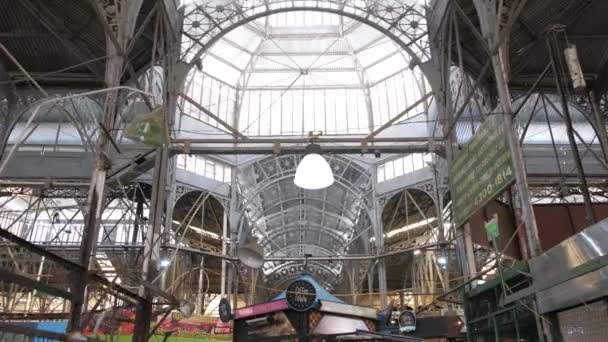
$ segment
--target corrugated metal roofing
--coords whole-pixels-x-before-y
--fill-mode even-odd
[[[515,87],[529,87],[540,74],[549,61],[545,39],[545,33],[550,26],[558,24],[565,25],[569,41],[577,46],[580,62],[584,72],[589,82],[593,82],[602,77],[605,72],[608,61],[608,27],[605,23],[605,17],[608,12],[608,1],[598,0],[545,0],[541,1],[528,1],[518,20],[514,24],[509,41],[511,69],[512,73],[511,85]],[[468,69],[476,73],[482,68],[480,62],[485,61],[486,54],[464,22],[460,20],[460,38],[466,55],[465,60]],[[471,21],[479,28],[479,21],[471,0],[458,2]],[[541,85],[554,88],[551,70]],[[457,58],[455,52],[452,58]]]
[[[92,73],[91,68],[95,69],[98,79],[103,77],[105,62],[102,60],[91,63],[91,67],[84,66],[72,67],[92,59],[106,57],[106,40],[105,31],[92,6],[85,1],[56,0],[52,1],[34,0],[0,2],[0,39],[10,52],[28,72],[35,76],[41,73],[47,73],[68,68],[70,77],[63,80],[57,77],[52,81],[54,85],[73,86],[71,79],[96,76]],[[151,34],[146,33],[136,43],[132,51],[130,60],[135,70],[139,70],[149,62],[151,43],[146,36]],[[2,54],[0,59],[13,76],[22,76],[18,67]],[[143,5],[138,20],[141,24],[143,19],[152,8],[154,1],[146,0]],[[42,78],[40,83],[51,82],[47,79]],[[96,83],[102,83],[99,79]]]

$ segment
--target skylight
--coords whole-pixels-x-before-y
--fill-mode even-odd
[[[221,129],[222,125],[209,115],[210,113],[249,136],[306,136],[309,131],[321,131],[327,135],[351,135],[366,134],[390,120],[425,95],[428,88],[420,70],[411,66],[411,57],[400,47],[383,33],[356,20],[329,13],[306,11],[273,14],[239,26],[218,40],[201,58],[201,70],[194,68],[187,80],[185,93],[207,110],[203,110],[187,103],[182,104],[183,112]],[[426,111],[426,104],[422,103],[410,111],[403,119]]]

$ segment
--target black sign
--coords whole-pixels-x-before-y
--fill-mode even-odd
[[[220,301],[218,309],[220,318],[222,322],[226,323],[230,321],[232,318],[232,312],[229,300],[223,297]]]
[[[317,294],[314,285],[309,282],[305,280],[294,280],[287,288],[286,293],[286,297],[288,304],[290,308],[296,311],[306,311],[312,308],[315,303],[317,298]]]
[[[399,331],[402,332],[411,332],[416,330],[416,316],[414,312],[409,310],[405,310],[400,314],[399,319]]]

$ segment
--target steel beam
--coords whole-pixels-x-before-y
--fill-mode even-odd
[[[9,232],[4,229],[0,229],[0,237],[1,237],[14,243],[21,247],[26,249],[37,255],[43,256],[47,259],[60,265],[73,272],[83,273],[87,273],[87,268],[71,261],[63,258],[49,251],[42,247],[36,245]],[[89,273],[88,277],[95,282],[97,282],[104,286],[108,287],[115,291],[133,299],[138,300],[142,299],[135,293],[117,284],[111,283],[110,281],[103,277],[94,273]]]
[[[356,261],[373,261],[399,255],[406,253],[412,253],[416,250],[429,251],[440,250],[452,244],[446,242],[442,243],[440,242],[421,245],[419,246],[370,255],[371,254],[361,255],[355,254],[318,256],[308,257],[267,257],[263,260],[266,262],[302,262],[306,260],[311,262],[320,261],[325,261],[340,262],[349,260]],[[179,246],[163,246],[163,248],[175,249],[179,251],[183,251],[211,258],[218,258],[237,263],[238,259],[236,256],[224,255],[220,253],[216,253],[200,250],[201,249]]]
[[[361,146],[335,146],[323,148],[324,153],[331,154],[352,154],[356,155],[369,154],[397,154],[418,153],[435,152],[442,155],[441,151],[438,151],[433,148],[429,148],[429,144],[422,144],[418,145],[405,145],[375,146],[367,151],[362,151]],[[190,154],[214,155],[276,155],[276,151],[271,146],[267,147],[233,147],[228,146],[224,147],[192,147],[188,150]],[[279,155],[296,154],[301,154],[305,153],[305,146],[297,147],[281,148]],[[188,153],[183,148],[175,150],[180,153]]]
[[[606,129],[606,125],[602,116],[600,108],[599,100],[596,96],[595,91],[589,91],[589,101],[590,101],[593,114],[593,120],[595,121],[595,125],[598,138],[602,147],[603,155],[606,162],[608,162],[608,133]]]
[[[576,167],[577,174],[581,185],[580,189],[583,196],[587,225],[592,226],[595,222],[595,215],[592,205],[585,173],[582,163],[576,140],[574,134],[574,130],[567,100],[568,92],[568,87],[563,78],[566,73],[564,66],[564,61],[562,58],[562,49],[557,37],[558,33],[566,33],[560,28],[554,28],[547,34],[547,47],[551,61],[555,82],[561,102],[564,120],[567,128],[567,134]]]
[[[541,81],[542,81],[551,67],[551,63],[549,63],[542,72],[531,87],[527,92],[523,100],[519,106],[514,112],[513,117],[516,117],[531,96],[536,90]],[[531,116],[532,116],[534,112],[533,110]],[[522,142],[523,140],[523,135],[522,137]]]
[[[87,271],[92,266],[98,233],[107,191],[106,180],[111,168],[111,162],[108,157],[111,153],[111,143],[112,137],[101,135],[98,140],[96,155],[96,163],[91,180],[91,184],[87,201],[88,208],[86,218],[87,222],[85,226],[80,252],[80,263]],[[123,55],[134,33],[136,19],[143,1],[137,0],[123,3],[119,12],[113,14],[115,18],[110,18],[103,14],[98,16],[104,29],[109,27],[108,20],[117,20],[116,32],[106,29],[106,56],[105,83],[107,87],[115,87],[120,85],[124,67],[128,65],[128,56]],[[82,309],[86,307],[85,294],[88,277],[86,271],[74,275],[73,286],[75,295],[72,305],[68,331],[79,331],[83,328],[81,324]],[[105,100],[102,124],[110,131],[114,132],[116,118],[119,111],[119,94],[116,89],[107,93]],[[95,2],[90,4],[98,15],[105,10],[102,5]]]
[[[375,130],[368,135],[362,140],[362,144],[366,143],[380,133],[395,123],[404,116],[408,114],[411,110],[422,104],[429,98],[434,94],[429,92],[418,100],[409,106],[403,111],[392,118],[380,127]]]
[[[264,137],[252,138],[245,140],[219,138],[197,139],[172,139],[172,143],[175,144],[232,144],[244,145],[255,144],[285,144],[289,143],[296,144],[306,144],[310,143],[310,138],[288,138],[274,137],[270,138]],[[368,143],[392,143],[415,142],[433,142],[438,143],[444,140],[433,137],[377,137],[372,139],[368,139]],[[360,144],[363,138],[355,136],[347,137],[322,137],[315,138],[315,143],[319,144],[348,143]]]
[[[497,23],[499,21],[495,0],[473,0],[484,36],[487,40],[487,46],[491,47],[489,57],[492,63],[497,90],[503,112],[502,114],[508,131],[507,138],[512,159],[515,178],[515,186],[521,209],[521,216],[524,226],[528,243],[528,256],[533,257],[537,256],[541,251],[540,241],[534,213],[529,192],[527,175],[522,150],[513,121],[513,112],[509,87],[505,74],[508,68],[499,52],[508,41],[511,31],[511,27],[525,6],[526,0],[520,0],[509,12],[505,26],[502,31]],[[540,341],[546,340],[541,332],[544,325],[539,316],[535,319]],[[498,14],[502,11],[503,7],[499,7]]]
[[[525,225],[528,241],[529,255],[533,257],[539,254],[541,250],[536,221],[527,186],[527,176],[523,156],[522,149],[519,143],[513,122],[513,110],[508,85],[505,79],[503,62],[498,54],[500,48],[509,35],[509,27],[520,13],[515,13],[508,19],[510,24],[498,34],[496,26],[496,9],[490,5],[491,2],[487,0],[474,0],[484,36],[488,38],[487,44],[492,47],[490,50],[490,61],[494,70],[494,75],[505,122],[509,129],[507,136],[509,146],[512,157],[517,191],[521,203],[522,215],[522,219]]]
[[[192,105],[198,109],[202,111],[207,115],[215,120],[221,125],[225,128],[236,138],[246,139],[248,138],[231,126],[223,120],[211,112],[206,108],[182,92],[178,95],[181,97]]]
[[[72,297],[72,293],[52,286],[47,285],[36,280],[17,273],[12,272],[6,269],[0,268],[0,279],[3,279],[3,281],[16,284],[31,289],[37,290],[44,293],[54,296],[59,297],[70,300]]]
[[[2,160],[7,143],[11,132],[17,105],[17,97],[15,85],[11,83],[11,78],[3,61],[0,59],[0,99],[4,99],[6,102],[6,112],[3,112],[0,116],[0,160]]]

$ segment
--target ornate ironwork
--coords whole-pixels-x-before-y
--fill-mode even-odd
[[[100,0],[100,4],[104,11],[104,14],[109,25],[112,31],[116,33],[118,30],[118,15],[120,11],[121,4],[121,0]]]
[[[430,58],[427,35],[427,25],[423,6],[416,4],[408,4],[403,1],[385,0],[366,1],[362,0],[328,0],[306,1],[298,0],[294,1],[280,0],[212,0],[210,1],[197,1],[194,5],[187,8],[184,19],[182,42],[182,59],[189,62],[197,59],[220,37],[231,30],[252,20],[281,12],[310,10],[333,13],[355,19],[375,28],[391,38],[406,51],[410,54],[414,62],[424,62]]]

